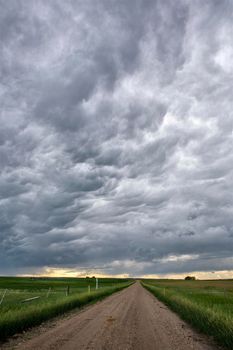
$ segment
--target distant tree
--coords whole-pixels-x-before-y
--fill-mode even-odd
[[[185,280],[196,280],[196,277],[194,276],[187,276],[186,275]]]

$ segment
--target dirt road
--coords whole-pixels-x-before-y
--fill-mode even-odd
[[[73,316],[67,319],[60,320],[55,326],[36,336],[29,340],[25,341],[15,348],[21,350],[37,349],[44,350],[50,349],[69,350],[144,350],[208,350],[218,349],[204,337],[195,332],[147,291],[138,283],[138,282],[128,288],[111,296],[100,302],[87,308]]]

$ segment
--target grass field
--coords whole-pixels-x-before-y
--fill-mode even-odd
[[[163,302],[180,315],[183,319],[187,321],[200,331],[201,331],[214,338],[219,344],[223,345],[228,349],[233,349],[233,280],[192,281],[170,280],[143,280],[142,285],[151,292]]]
[[[96,285],[95,278],[28,278],[6,277],[0,277],[0,340],[4,340],[8,337],[16,333],[22,332],[26,329],[39,324],[44,321],[50,318],[63,313],[76,307],[78,307],[97,300],[113,293],[129,285],[131,281],[122,279],[98,279],[98,290],[95,289]]]

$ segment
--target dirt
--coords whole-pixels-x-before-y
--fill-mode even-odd
[[[213,350],[218,348],[210,339],[196,332],[140,285],[137,281],[134,285],[101,301],[66,319],[59,320],[51,327],[38,334],[32,336],[31,339],[21,338],[19,343],[16,346],[9,343],[8,348],[20,350],[45,350],[49,349],[70,350],[172,350]]]

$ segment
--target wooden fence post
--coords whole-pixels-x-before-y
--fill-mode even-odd
[[[0,306],[1,305],[3,301],[7,291],[7,290],[6,288],[2,295],[0,302]]]
[[[51,287],[49,287],[46,297],[48,298],[49,295],[51,291]]]

